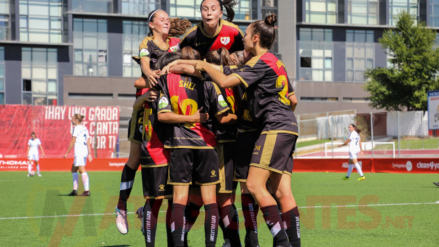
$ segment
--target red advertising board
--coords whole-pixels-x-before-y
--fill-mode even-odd
[[[368,173],[374,172],[395,173],[439,173],[439,158],[398,158],[396,159],[360,159],[359,162],[362,167],[363,172]],[[347,172],[348,167],[348,163],[347,159],[295,159],[293,172]],[[89,171],[122,171],[123,167],[128,160],[125,158],[95,158],[92,162],[88,162],[86,168]],[[70,171],[73,161],[71,158],[64,159],[60,158],[41,158],[39,164],[42,171]],[[0,158],[0,171],[27,171],[27,158],[17,159],[10,159]]]
[[[73,115],[77,113],[85,116],[83,124],[89,131],[92,142],[92,147],[96,147],[96,153],[98,158],[110,158],[115,149],[118,136],[120,111],[118,107],[95,107],[73,106],[42,106],[20,105],[0,105],[0,141],[0,158],[15,159],[13,158],[27,159],[27,154],[28,142],[31,137],[31,133],[35,132],[36,136],[41,140],[46,158],[61,158],[65,153],[72,138],[73,125],[71,123]],[[73,150],[68,156],[73,158]]]

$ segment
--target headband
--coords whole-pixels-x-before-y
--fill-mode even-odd
[[[161,11],[161,9],[158,9],[153,12],[152,13],[150,17],[149,16],[149,21],[150,23],[152,18],[156,12]]]

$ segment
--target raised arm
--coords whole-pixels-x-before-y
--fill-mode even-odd
[[[241,82],[240,79],[236,76],[232,74],[227,76],[216,69],[208,63],[204,61],[203,61],[196,63],[196,70],[200,71],[204,71],[209,74],[213,82],[222,88],[230,88],[238,85],[242,83]]]
[[[149,82],[153,87],[156,83],[157,85],[157,81],[156,78],[160,78],[159,73],[160,72],[151,70],[150,65],[150,58],[146,56],[145,56],[140,59],[140,64],[142,72],[144,73],[149,81]]]

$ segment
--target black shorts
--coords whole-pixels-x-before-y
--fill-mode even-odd
[[[143,120],[144,111],[142,110],[140,111],[133,111],[132,116],[132,117],[129,122],[128,129],[128,140],[135,143],[142,144]]]
[[[173,187],[167,184],[168,172],[168,166],[154,167],[146,167],[142,166],[141,171],[142,175],[143,193],[145,199],[168,199],[172,198],[173,194]]]
[[[252,157],[253,150],[256,142],[259,136],[259,131],[250,131],[248,132],[238,132],[236,141],[235,146],[236,147],[235,152],[234,160],[235,166],[235,172],[234,181],[242,182],[246,182],[251,161]]]
[[[293,160],[292,155],[294,152],[295,146],[298,136],[294,134],[282,131],[269,131],[267,132],[262,132],[255,144],[250,166],[258,167],[272,171],[281,174],[286,173],[291,175],[293,167]]]
[[[217,143],[216,149],[219,159],[219,174],[220,184],[218,184],[218,188],[217,193],[232,193],[237,188],[237,183],[234,179],[235,168],[234,163],[234,159],[233,161],[235,150],[235,142],[229,142],[225,143]]]
[[[219,164],[217,152],[213,149],[188,149],[171,149],[169,170],[168,175],[168,184],[175,185],[189,185],[193,183],[200,185],[211,185],[220,183],[219,176]]]

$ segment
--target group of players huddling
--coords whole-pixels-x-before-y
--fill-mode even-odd
[[[270,50],[275,38],[276,14],[269,15],[263,20],[251,23],[244,34],[232,21],[234,16],[233,7],[237,2],[230,0],[202,0],[200,8],[203,21],[188,31],[191,25],[188,20],[170,19],[164,10],[155,10],[148,15],[150,33],[139,46],[139,56],[133,57],[140,65],[143,75],[135,84],[137,92],[129,128],[129,138],[131,142],[129,159],[122,172],[119,201],[116,210],[116,225],[121,234],[128,234],[127,203],[137,169],[141,165],[143,191],[146,202],[137,212],[142,221],[142,231],[145,236],[146,246],[154,246],[159,210],[163,200],[167,198],[169,206],[166,215],[166,225],[168,246],[188,246],[187,235],[196,220],[203,205],[205,212],[205,246],[216,246],[218,225],[222,228],[226,246],[240,246],[238,213],[234,203],[237,183],[240,183],[242,207],[246,229],[245,246],[259,246],[257,234],[257,215],[260,207],[267,225],[273,236],[273,246],[300,246],[299,212],[291,190],[292,156],[298,135],[296,118],[293,112],[297,102],[284,65]],[[182,40],[170,36],[183,36]],[[224,14],[228,19],[221,19]]]

